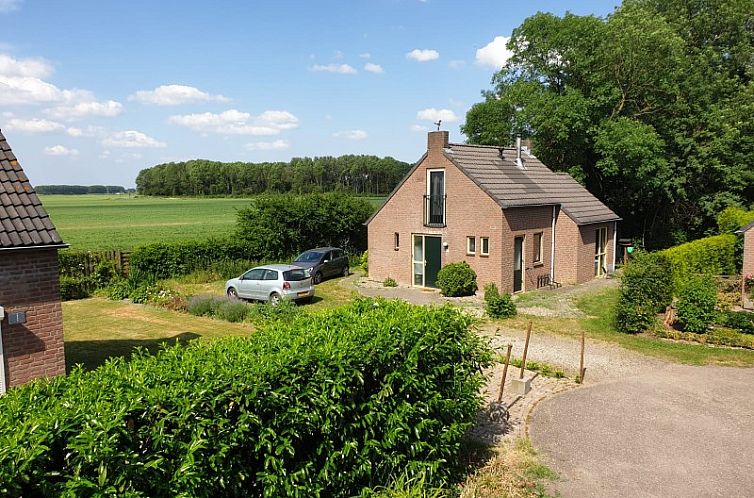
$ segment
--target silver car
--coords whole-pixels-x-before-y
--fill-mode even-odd
[[[226,295],[230,297],[262,301],[268,301],[273,305],[278,303],[282,300],[291,300],[309,302],[314,298],[314,286],[311,278],[304,269],[297,266],[281,264],[275,264],[257,267],[249,270],[239,277],[228,280],[225,286]]]

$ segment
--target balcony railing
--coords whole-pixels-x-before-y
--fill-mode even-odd
[[[446,195],[424,195],[424,226],[431,227],[446,227]]]

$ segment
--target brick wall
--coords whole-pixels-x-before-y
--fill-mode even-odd
[[[6,310],[6,319],[2,321],[2,337],[5,363],[6,381],[9,387],[20,385],[34,378],[65,374],[65,363],[61,306],[59,291],[57,250],[53,249],[44,250],[29,250],[7,251],[0,254],[0,303]],[[27,315],[27,322],[22,325],[8,325],[7,314],[16,311],[24,311]]]
[[[754,275],[754,229],[750,229],[744,233],[744,248],[742,274],[745,277],[749,275]],[[742,295],[743,301],[742,306],[748,309],[754,309],[754,303],[742,289]]]
[[[513,291],[514,268],[514,245],[516,236],[524,236],[523,251],[524,257],[523,291],[537,289],[538,277],[550,274],[551,248],[552,205],[534,207],[512,208],[504,210],[503,237],[504,241],[502,265],[502,279],[498,284],[501,290],[509,293]],[[540,262],[535,262],[534,239],[536,233],[542,233],[542,253]]]
[[[608,236],[607,249],[607,259],[608,269],[612,269],[614,248],[613,241],[615,236],[614,223],[601,223],[589,225],[579,226],[560,209],[556,223],[556,249],[555,280],[563,284],[576,284],[586,282],[594,278],[594,269],[596,230],[602,227],[606,227]]]

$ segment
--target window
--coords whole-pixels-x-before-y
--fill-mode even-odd
[[[481,237],[480,240],[480,244],[481,246],[480,251],[480,255],[484,256],[488,256],[489,254],[489,237]]]
[[[432,170],[427,170],[427,188],[424,205],[425,215],[424,220],[426,226],[432,226],[441,227],[445,226],[445,202],[446,198],[445,191],[445,171],[441,169],[434,169]]]
[[[542,263],[542,243],[543,233],[539,232],[534,234],[533,247],[533,263]]]
[[[264,276],[264,280],[278,280],[278,272],[274,270],[270,270],[268,269],[265,274]]]
[[[596,230],[595,241],[595,276],[601,276],[607,273],[607,227],[603,227]]]
[[[476,241],[475,237],[471,236],[467,237],[467,254],[472,255],[476,254]]]
[[[400,239],[399,234],[400,233],[396,232],[394,234],[394,250],[399,250],[400,246]]]
[[[264,276],[266,270],[262,268],[263,269],[253,269],[244,274],[243,279],[246,280],[262,280]]]

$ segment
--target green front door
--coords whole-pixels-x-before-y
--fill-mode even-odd
[[[436,283],[437,275],[441,267],[441,237],[431,237],[427,236],[425,239],[425,256],[426,260],[425,273],[425,287],[435,287]]]
[[[436,283],[437,275],[441,267],[441,255],[442,241],[441,237],[435,236],[413,235],[413,256],[412,260],[413,272],[413,282],[415,286],[422,287],[435,287]]]

